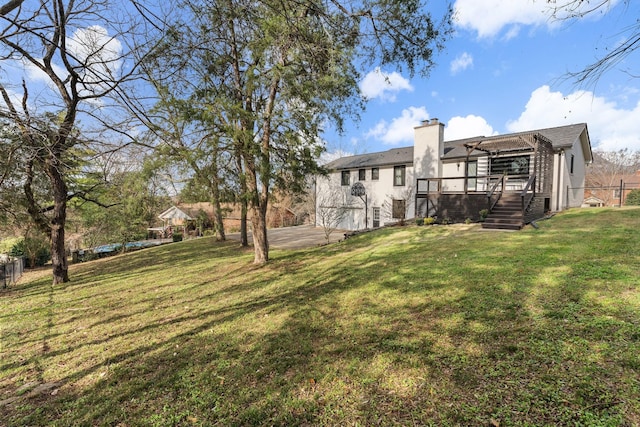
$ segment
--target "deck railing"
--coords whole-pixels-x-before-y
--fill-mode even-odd
[[[510,175],[496,174],[494,175],[485,175],[453,177],[423,178],[417,179],[417,195],[423,195],[436,193],[449,194],[488,193],[493,190],[497,191],[498,187],[502,191],[523,191],[531,177],[530,175]]]
[[[491,212],[504,192],[519,192],[522,198],[522,204],[523,214],[529,207],[535,195],[536,179],[535,175],[511,175],[497,174],[495,175],[485,175],[453,177],[423,178],[417,179],[416,192],[416,198],[427,197],[430,195],[465,194],[484,194],[487,198],[487,206]]]

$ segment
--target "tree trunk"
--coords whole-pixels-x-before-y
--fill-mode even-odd
[[[226,239],[220,199],[220,181],[218,163],[219,148],[218,145],[219,141],[215,140],[213,143],[213,153],[211,163],[210,179],[215,215],[217,238],[220,241],[225,241]]]
[[[250,153],[243,158],[245,159],[247,183],[247,193],[250,197],[250,207],[252,215],[251,221],[252,223],[252,233],[254,248],[254,264],[264,264],[268,262],[268,254],[269,250],[266,225],[266,202],[263,206],[261,195],[258,186],[255,162],[253,157]]]
[[[261,137],[259,157],[258,156],[259,168],[260,186],[258,186],[258,176],[256,173],[256,164],[252,154],[250,154],[250,161],[246,163],[247,181],[247,186],[252,198],[252,217],[254,249],[254,264],[265,264],[269,259],[268,253],[269,249],[267,234],[267,225],[266,216],[268,207],[269,191],[272,170],[272,166],[270,161],[271,145],[271,116],[274,110],[275,102],[279,87],[280,80],[277,76],[272,82],[266,108],[264,114],[264,120],[262,125],[263,133]]]
[[[239,175],[240,189],[240,207],[241,211],[240,224],[240,240],[243,247],[248,247],[247,221],[247,214],[248,210],[247,201],[247,189],[246,178],[242,162],[242,157],[238,152],[236,155],[236,166],[238,170]]]
[[[50,180],[53,191],[54,199],[54,208],[50,222],[51,252],[53,275],[53,284],[57,284],[64,283],[69,281],[68,270],[68,265],[65,246],[65,230],[67,199],[67,187],[62,174],[59,169],[59,165],[57,161],[49,159],[46,166],[46,172]]]
[[[241,209],[240,230],[241,246],[246,247],[248,246],[248,233],[247,226],[248,208],[247,203],[245,198],[243,197],[241,201]]]
[[[266,215],[261,206],[252,207],[252,216],[251,220],[252,224],[252,232],[254,248],[254,264],[264,264],[268,262],[269,256],[269,247],[267,233]]]
[[[50,239],[53,276],[53,284],[69,282],[68,269],[65,246],[65,230],[67,198],[67,187],[62,174],[59,169],[55,159],[50,158],[46,160],[45,170],[50,182],[54,198],[54,207],[52,211],[52,215],[49,220],[44,216],[34,197],[32,185],[34,176],[33,166],[34,160],[30,159],[26,164],[25,175],[26,178],[23,187],[27,202],[27,209],[33,221],[39,229],[49,235]]]
[[[220,199],[217,195],[213,199],[214,210],[215,226],[217,234],[217,239],[220,241],[226,241],[226,236],[225,232]]]

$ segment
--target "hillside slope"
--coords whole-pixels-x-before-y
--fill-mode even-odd
[[[49,277],[21,283],[0,294],[0,425],[62,426],[109,425],[131,426],[294,425],[640,425],[640,209],[573,210],[516,233],[481,231],[478,225],[392,228],[357,236],[337,244],[303,251],[273,251],[273,261],[265,267],[254,266],[252,252],[242,250],[236,242],[218,243],[211,239],[189,241],[73,266],[69,284],[51,287]]]

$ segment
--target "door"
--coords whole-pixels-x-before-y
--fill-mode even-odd
[[[378,207],[373,207],[373,228],[376,228],[380,227],[380,208]]]

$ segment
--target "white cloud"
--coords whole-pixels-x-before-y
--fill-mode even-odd
[[[26,73],[28,80],[44,82],[48,84],[55,90],[55,86],[45,72],[31,63],[25,60],[23,67]],[[67,76],[67,74],[64,68],[53,63],[52,64],[52,68],[56,74],[63,79]]]
[[[10,87],[5,87],[5,89],[10,100],[10,101],[16,109],[20,111],[22,110],[21,106],[23,98],[23,93],[15,91]],[[3,100],[1,105],[5,106],[4,101]]]
[[[456,13],[456,23],[463,28],[476,31],[480,38],[494,37],[506,27],[508,28],[508,38],[516,35],[520,25],[552,25],[549,16],[549,7],[546,1],[514,0],[457,0],[454,6]]]
[[[444,131],[445,133],[444,137],[446,141],[450,141],[472,137],[479,136],[491,136],[499,133],[492,128],[483,117],[473,115],[468,115],[464,117],[457,116],[450,119],[447,124]]]
[[[592,147],[607,151],[629,148],[633,150],[640,150],[640,123],[637,119],[640,115],[640,102],[629,109],[619,107],[617,103],[595,95],[588,91],[578,91],[565,95],[558,91],[552,92],[549,86],[544,85],[533,91],[521,115],[517,119],[507,123],[507,128],[510,132],[514,132],[586,122],[588,126]]]
[[[67,42],[68,49],[83,65],[90,79],[98,81],[104,78],[116,77],[121,64],[121,58],[122,44],[116,39],[109,36],[107,30],[103,27],[95,25],[84,29],[77,29],[72,36]]]
[[[329,151],[323,152],[318,160],[318,164],[325,165],[339,158],[344,157],[351,156],[355,154],[352,152],[346,151],[339,149],[334,150],[336,151],[327,152]]]
[[[552,8],[556,3],[549,4],[547,1],[517,0],[456,0],[454,7],[456,15],[456,22],[460,27],[477,32],[479,38],[488,38],[495,37],[506,28],[505,39],[513,38],[519,33],[521,26],[545,26],[549,28],[554,28],[560,25],[560,22],[552,17]],[[588,2],[582,2],[573,13],[581,13],[593,6]],[[621,0],[612,0],[608,5],[598,11],[605,12],[614,7]],[[595,13],[589,16],[597,20],[603,14]],[[561,17],[569,12],[562,10],[558,12]]]
[[[85,81],[89,83],[98,81],[109,76],[116,76],[121,63],[121,57],[122,45],[118,40],[109,36],[105,28],[98,26],[92,26],[85,29],[77,29],[71,37],[66,40],[68,50],[85,68]],[[23,61],[22,67],[26,70],[27,77],[31,80],[50,83],[50,79],[44,72],[27,61]],[[53,70],[63,80],[67,77],[68,73],[62,65],[52,63]]]
[[[388,145],[397,145],[401,143],[413,144],[414,132],[414,127],[418,125],[424,120],[430,117],[425,107],[410,107],[403,110],[400,117],[396,117],[389,124],[384,120],[377,123],[372,129],[367,132],[366,137],[377,139]]]
[[[461,71],[463,71],[473,66],[473,57],[468,52],[464,52],[453,60],[450,65],[450,69],[452,74],[456,74]]]
[[[368,73],[360,83],[360,89],[363,96],[368,99],[372,99],[379,98],[386,101],[393,102],[395,101],[397,93],[404,90],[409,91],[413,91],[413,87],[407,79],[397,72],[387,73],[381,71],[379,67]]]

